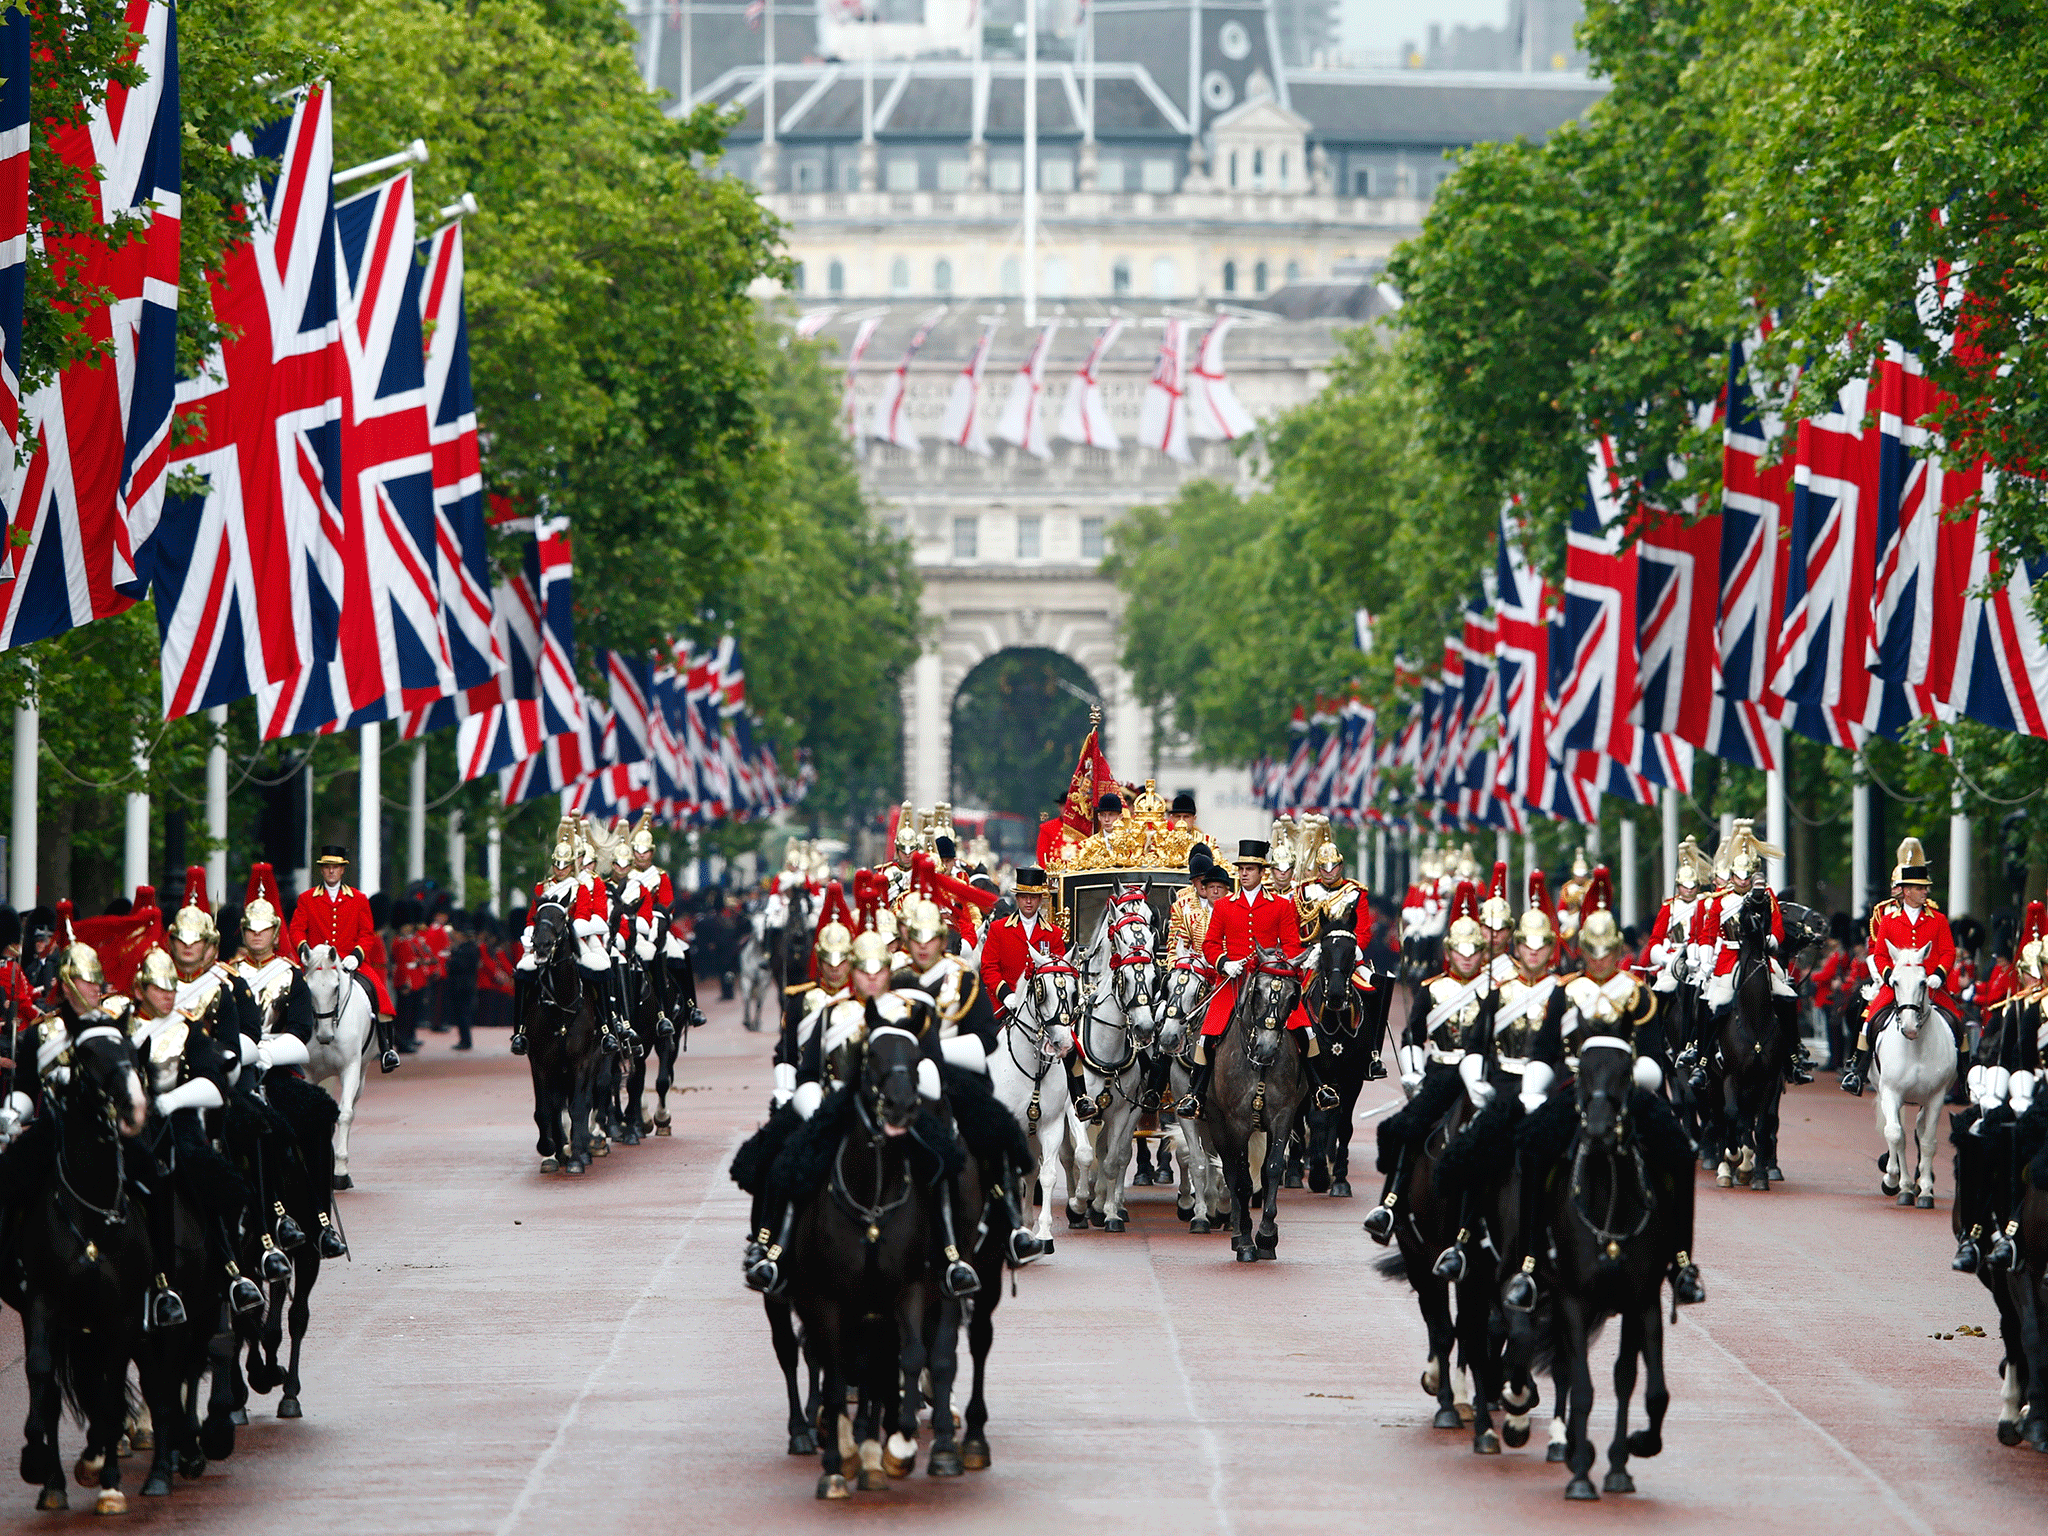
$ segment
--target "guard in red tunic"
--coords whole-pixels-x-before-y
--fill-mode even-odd
[[[1040,915],[1049,888],[1044,870],[1033,867],[1017,870],[1013,887],[1015,913],[990,923],[982,947],[980,973],[982,988],[992,1002],[999,1024],[1007,1019],[1016,989],[1023,980],[1030,955],[1035,952],[1063,957],[1067,939],[1061,927]],[[1076,1117],[1083,1121],[1094,1118],[1098,1110],[1087,1088],[1079,1049],[1070,1051],[1066,1060],[1071,1102]]]
[[[315,862],[319,881],[296,901],[286,946],[303,961],[303,951],[314,944],[327,944],[335,950],[343,969],[354,973],[372,994],[380,1047],[380,1066],[385,1073],[395,1070],[399,1063],[389,1023],[395,1011],[380,968],[363,962],[382,949],[367,896],[343,881],[349,858],[346,848],[327,844]]]
[[[1177,1106],[1180,1114],[1199,1116],[1213,1070],[1213,1043],[1226,1032],[1238,995],[1238,982],[1262,952],[1278,950],[1290,960],[1303,959],[1296,908],[1291,898],[1263,889],[1269,863],[1269,843],[1243,839],[1235,862],[1240,892],[1215,903],[1202,946],[1205,959],[1219,970],[1221,980],[1204,1017],[1202,1054],[1193,1074],[1190,1089]],[[1314,1060],[1315,1039],[1308,1014],[1298,1001],[1285,1026],[1293,1033],[1303,1074],[1313,1090],[1315,1106],[1326,1111],[1336,1107],[1339,1095],[1321,1082]]]
[[[1860,1097],[1869,1072],[1873,1036],[1887,1024],[1895,999],[1895,972],[1906,968],[1924,974],[1927,1005],[1938,1011],[1956,1035],[1959,1056],[1965,1047],[1960,1007],[1950,986],[1956,967],[1956,947],[1949,921],[1932,898],[1930,871],[1919,839],[1908,837],[1900,844],[1893,885],[1901,892],[1898,901],[1883,904],[1873,916],[1869,959],[1881,984],[1867,1007],[1864,1027],[1858,1038],[1855,1059],[1840,1081],[1844,1090]]]

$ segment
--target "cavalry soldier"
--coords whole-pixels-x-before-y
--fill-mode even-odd
[[[619,897],[620,920],[617,941],[621,954],[629,953],[640,963],[651,983],[657,975],[657,966],[669,967],[673,961],[668,949],[673,890],[668,875],[653,863],[652,809],[648,809],[625,839],[631,863],[624,872]],[[665,1037],[674,1033],[675,1024],[665,1008],[659,1011],[656,1030]],[[694,987],[684,995],[694,1000]]]
[[[1690,1072],[1693,1092],[1704,1091],[1706,1080],[1699,1056],[1704,1042],[1711,1037],[1717,1016],[1733,1002],[1740,942],[1736,935],[1737,916],[1748,894],[1763,877],[1765,860],[1783,857],[1782,850],[1757,840],[1750,820],[1738,818],[1727,842],[1715,857],[1721,885],[1710,901],[1702,902],[1695,918],[1694,937],[1712,957],[1712,969],[1704,985],[1699,1039],[1685,1043],[1673,1065]],[[1784,933],[1782,913],[1775,892],[1765,883],[1762,888],[1769,899],[1771,916],[1768,965],[1773,998],[1789,1005],[1795,1020],[1785,1070],[1790,1082],[1812,1081],[1796,1025],[1796,990],[1788,981],[1783,957]]]
[[[1215,904],[1203,947],[1204,957],[1220,971],[1221,981],[1211,999],[1203,1026],[1203,1045],[1190,1088],[1177,1107],[1179,1114],[1198,1117],[1215,1068],[1210,1044],[1226,1033],[1239,992],[1238,982],[1262,950],[1278,949],[1291,961],[1303,956],[1297,913],[1289,899],[1263,891],[1270,844],[1260,840],[1242,840],[1235,860],[1240,892]],[[1298,1002],[1286,1025],[1296,1043],[1298,1062],[1318,1109],[1335,1109],[1339,1095],[1322,1082],[1313,1058],[1317,1045],[1309,1016]]]
[[[1559,934],[1560,950],[1568,969],[1577,959],[1576,937],[1582,914],[1580,909],[1584,893],[1591,881],[1591,871],[1583,846],[1575,849],[1571,874],[1560,887],[1554,915]]]
[[[1166,962],[1169,967],[1192,954],[1199,955],[1211,917],[1213,900],[1230,893],[1230,875],[1214,862],[1212,851],[1205,843],[1195,843],[1189,850],[1190,881],[1174,899],[1169,909],[1166,948]]]
[[[2014,1121],[2029,1114],[2038,1094],[2041,1071],[2042,1001],[2048,994],[2048,907],[2037,901],[2030,903],[2018,942],[2012,989],[1985,1016],[1983,1032],[1965,1080],[1975,1111],[1968,1128],[1975,1139],[2002,1133],[1990,1156],[2013,1153]],[[1956,1225],[1969,1221],[1950,1267],[1961,1272],[2009,1270],[2019,1257],[2015,1240],[2020,1232],[2014,1209],[2026,1190],[2018,1178],[1971,1178],[1971,1163],[1983,1164],[1985,1155],[1958,1142]],[[1992,1241],[1980,1251],[1980,1242],[1989,1229]]]
[[[1694,981],[1695,958],[1690,940],[1694,915],[1701,902],[1700,888],[1709,878],[1707,860],[1694,839],[1688,836],[1680,845],[1676,855],[1674,892],[1662,905],[1650,926],[1650,962],[1659,972],[1653,986],[1657,992],[1671,992],[1682,983]]]
[[[981,980],[995,1008],[999,1021],[1006,1019],[1014,1003],[1014,993],[1023,980],[1031,952],[1060,956],[1066,952],[1066,936],[1059,926],[1041,916],[1041,909],[1049,888],[1044,870],[1033,867],[1017,870],[1013,886],[1014,914],[991,921],[982,945]],[[1094,1118],[1098,1111],[1086,1088],[1082,1057],[1078,1043],[1066,1060],[1073,1113],[1083,1122]]]
[[[1380,1127],[1379,1166],[1386,1175],[1380,1202],[1364,1221],[1364,1228],[1377,1244],[1386,1245],[1394,1233],[1397,1196],[1411,1155],[1454,1102],[1460,1089],[1459,1065],[1475,1042],[1475,1029],[1495,983],[1488,966],[1488,938],[1480,920],[1477,893],[1470,884],[1462,884],[1455,894],[1444,945],[1444,970],[1421,984],[1427,1010],[1412,1013],[1396,1053],[1403,1088],[1411,1105]]]
[[[1509,895],[1507,862],[1496,860],[1486,896],[1478,905],[1478,922],[1484,934],[1486,963],[1496,984],[1507,979],[1513,972],[1512,948],[1515,928],[1513,907]]]
[[[1956,947],[1949,921],[1932,898],[1930,871],[1919,839],[1910,837],[1900,843],[1894,883],[1901,893],[1896,903],[1882,903],[1872,919],[1869,958],[1880,985],[1865,1013],[1865,1023],[1857,1038],[1855,1058],[1840,1080],[1845,1091],[1860,1096],[1867,1080],[1873,1048],[1870,1024],[1886,1014],[1894,1002],[1893,975],[1895,965],[1918,963],[1925,972],[1927,1004],[1940,1012],[1956,1036],[1960,1055],[1964,1041],[1959,1006],[1950,985],[1956,966]]]
[[[4,1148],[35,1114],[40,1083],[36,1067],[36,1039],[34,1027],[38,1016],[37,995],[17,960],[6,955],[20,943],[21,928],[20,916],[10,909],[0,908],[0,1059],[9,1064],[0,1069],[0,1148]]]
[[[1370,994],[1377,990],[1373,968],[1364,958],[1364,949],[1371,936],[1371,912],[1366,886],[1344,874],[1341,851],[1326,835],[1319,842],[1312,854],[1313,870],[1293,895],[1303,944],[1310,947],[1320,942],[1340,908],[1358,942],[1358,960],[1350,981],[1357,993]],[[1382,1080],[1387,1073],[1376,1048],[1368,1060],[1365,1076],[1368,1081]],[[1364,923],[1364,932],[1360,933],[1357,925]]]
[[[334,949],[343,967],[369,988],[377,1022],[381,1070],[387,1074],[399,1068],[399,1058],[390,1024],[395,1011],[379,967],[364,964],[376,939],[376,925],[367,896],[343,882],[349,859],[347,850],[337,844],[323,847],[315,864],[320,881],[296,901],[286,942],[289,952],[300,956],[310,945],[327,944]]]
[[[176,972],[175,1007],[189,1022],[202,1025],[217,1044],[238,1061],[244,1037],[261,1037],[261,1016],[246,982],[219,958],[219,935],[205,892],[206,868],[194,865],[188,869],[185,897],[167,932],[167,947]]]
[[[910,889],[913,858],[925,848],[918,817],[912,802],[905,800],[900,808],[898,825],[894,839],[892,861],[878,871],[887,878],[888,890],[887,903],[892,906]]]

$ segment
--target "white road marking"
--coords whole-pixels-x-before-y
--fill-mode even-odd
[[[1146,1271],[1152,1285],[1162,1327],[1166,1335],[1173,1364],[1182,1387],[1185,1405],[1200,1435],[1209,1470],[1209,1498],[1221,1532],[1228,1536],[1234,1531],[1234,1523],[1224,1500],[1224,1470],[1218,1441],[1214,1429],[1200,1414],[1182,1353],[1181,1343],[1160,1279],[1149,1241],[1146,1245]]]

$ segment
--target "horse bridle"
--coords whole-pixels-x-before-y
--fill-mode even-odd
[[[892,1200],[886,1197],[881,1159],[875,1158],[875,1191],[872,1203],[863,1204],[854,1197],[847,1183],[843,1159],[850,1137],[842,1137],[834,1156],[831,1183],[832,1196],[844,1213],[864,1226],[864,1240],[870,1248],[878,1242],[882,1223],[910,1200],[913,1188],[908,1160],[901,1169],[901,1189]],[[913,1075],[907,1065],[897,1064],[869,1090],[866,1085],[853,1095],[856,1114],[872,1152],[879,1153],[886,1134],[866,1104],[871,1091],[879,1104],[882,1085],[898,1075]],[[864,1043],[862,1071],[865,1079],[867,1062]]]
[[[574,1014],[582,1005],[584,989],[581,966],[573,963],[575,990],[566,1006],[555,992],[556,946],[563,941],[565,929],[570,922],[568,909],[558,902],[548,901],[536,912],[534,926],[538,928],[540,918],[551,909],[561,916],[561,924],[549,923],[551,938],[547,962],[536,966],[537,976],[536,990],[541,1004],[559,1013]]]
[[[1605,1216],[1597,1223],[1584,1206],[1584,1169],[1595,1138],[1588,1137],[1583,1103],[1578,1108],[1579,1127],[1576,1134],[1568,1201],[1571,1211],[1608,1259],[1618,1259],[1622,1245],[1645,1232],[1657,1206],[1640,1145],[1631,1133],[1627,1091],[1622,1092],[1617,1105],[1615,1143],[1609,1151],[1609,1162],[1616,1167],[1616,1176],[1611,1177]],[[1633,1168],[1643,1207],[1633,1227],[1624,1232],[1613,1226],[1621,1185],[1618,1168],[1625,1163]]]
[[[57,1140],[55,1162],[60,1190],[76,1204],[108,1226],[118,1226],[125,1222],[128,1209],[125,1169],[125,1151],[117,1122],[118,1114],[113,1100],[99,1084],[93,1082],[92,1089],[101,1098],[101,1119],[113,1144],[115,1159],[115,1202],[111,1209],[98,1205],[78,1191],[68,1175],[65,1153],[64,1129],[65,1115],[54,1115]],[[96,1026],[85,1030],[72,1043],[73,1048],[101,1035],[125,1042],[117,1030],[109,1026]],[[67,1212],[66,1222],[83,1247],[90,1249],[92,1245]],[[73,1081],[77,1082],[84,1074],[73,1073]]]

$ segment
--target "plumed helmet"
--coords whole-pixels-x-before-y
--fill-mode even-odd
[[[1436,849],[1426,849],[1418,856],[1417,865],[1420,874],[1425,881],[1435,881],[1443,872],[1443,857]]]
[[[1551,926],[1553,937],[1556,931],[1552,905],[1544,872],[1539,868],[1530,870],[1527,876],[1525,890],[1526,899],[1524,917],[1533,912],[1540,912]],[[1522,926],[1526,929],[1526,921]]]
[[[1325,839],[1316,846],[1314,858],[1315,866],[1320,869],[1340,865],[1342,861],[1341,851],[1333,841]]]
[[[1480,910],[1476,888],[1471,881],[1460,881],[1454,894],[1445,939],[1447,949],[1467,956],[1477,954],[1485,945],[1485,931],[1480,919]]]
[[[281,919],[281,901],[272,866],[266,862],[256,862],[252,866],[239,929],[245,932],[259,932],[278,926]]]
[[[1918,837],[1907,837],[1899,845],[1897,852],[1898,865],[1894,873],[1894,884],[1929,887],[1933,884],[1927,859]]]
[[[1497,860],[1494,864],[1488,892],[1478,911],[1481,927],[1496,931],[1504,931],[1513,926],[1513,910],[1508,891],[1509,870],[1506,861]]]
[[[1477,882],[1479,866],[1470,843],[1460,846],[1453,871],[1459,879]]]
[[[945,915],[937,903],[927,896],[913,893],[900,904],[901,931],[909,940],[928,941],[944,934],[948,926]]]
[[[187,869],[184,899],[170,926],[170,937],[182,943],[218,943],[219,935],[206,895],[206,871],[204,866],[194,865]]]
[[[1578,940],[1581,952],[1589,957],[1600,958],[1611,954],[1624,943],[1623,935],[1613,911],[1611,881],[1607,868],[1603,865],[1593,869],[1581,898]]]
[[[812,973],[814,979],[817,965],[843,965],[850,957],[854,933],[852,917],[843,888],[835,881],[828,885],[820,910],[819,925],[814,939]]]
[[[2035,940],[2048,938],[2048,904],[2038,899],[2030,902],[2026,908],[2017,948],[2022,948]]]
[[[1584,879],[1591,875],[1584,846],[1580,846],[1575,849],[1571,873],[1574,878]]]
[[[59,981],[67,984],[79,981],[105,986],[105,974],[97,951],[90,945],[74,940],[65,946],[61,953],[58,968]]]
[[[869,929],[855,936],[851,947],[852,963],[855,970],[869,973],[886,972],[890,969],[891,938],[876,929]]]
[[[138,984],[157,988],[175,993],[180,984],[174,963],[168,953],[160,947],[152,946],[143,956],[137,971]]]
[[[1557,936],[1555,927],[1547,910],[1538,906],[1532,906],[1523,913],[1516,927],[1515,942],[1517,947],[1530,949],[1541,948],[1554,942]]]
[[[914,852],[922,846],[918,815],[912,802],[907,800],[901,804],[897,829],[894,840],[894,847],[900,852]]]
[[[1675,862],[1675,884],[1681,888],[1697,889],[1708,883],[1712,874],[1711,864],[1693,837],[1687,836],[1679,846]]]
[[[571,867],[575,860],[575,825],[573,817],[563,817],[559,821],[550,857],[551,865],[558,868]]]
[[[652,808],[646,808],[642,813],[632,831],[629,846],[632,854],[651,853],[654,847]]]
[[[1783,850],[1760,841],[1754,834],[1752,820],[1737,818],[1724,849],[1727,874],[1736,879],[1754,878],[1762,874],[1765,860],[1784,858]],[[1918,841],[1909,839],[1916,850]]]

